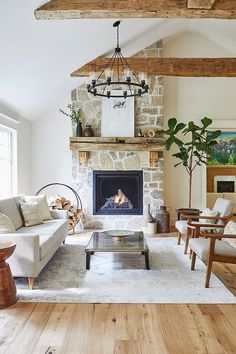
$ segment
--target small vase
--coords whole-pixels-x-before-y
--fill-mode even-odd
[[[78,123],[76,127],[76,137],[82,137],[82,128],[81,123]]]
[[[87,137],[93,137],[94,136],[94,132],[92,128],[91,129],[91,125],[86,125],[86,128],[84,130],[84,136]]]

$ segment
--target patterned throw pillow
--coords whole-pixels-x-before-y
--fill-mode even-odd
[[[41,209],[38,203],[34,202],[33,203],[29,203],[21,202],[20,205],[22,213],[24,220],[24,224],[26,227],[35,225],[42,224],[43,223],[43,219],[41,211]]]
[[[5,215],[0,213],[0,234],[9,233],[14,233],[16,231],[14,226],[12,222],[9,217]]]
[[[48,203],[47,204],[47,199],[45,194],[41,194],[43,195],[31,196],[25,196],[24,198],[26,203],[32,203],[37,202],[39,205],[43,219],[44,220],[51,220],[52,218],[50,213],[50,209]]]
[[[236,235],[236,222],[235,222],[231,220],[231,221],[228,222],[225,227],[224,230],[223,234]],[[229,239],[225,238],[224,241],[226,242],[235,248],[236,248],[236,238],[234,239]]]
[[[213,210],[209,208],[206,208],[200,215],[200,216],[204,216],[217,217],[218,216],[218,212]],[[200,217],[199,222],[202,223],[214,223],[212,224],[216,223],[216,220],[214,219],[201,219]]]

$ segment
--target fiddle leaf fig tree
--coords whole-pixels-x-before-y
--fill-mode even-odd
[[[189,176],[189,203],[188,207],[191,208],[192,198],[192,181],[193,173],[196,167],[207,163],[207,158],[212,154],[213,150],[213,146],[218,143],[216,140],[222,132],[219,130],[208,130],[213,121],[209,118],[205,117],[201,120],[201,125],[196,125],[192,120],[188,124],[182,123],[178,123],[175,117],[168,120],[168,129],[159,131],[156,133],[166,136],[167,138],[165,145],[166,150],[169,151],[173,145],[177,148],[177,152],[171,154],[180,161],[173,166],[183,165],[185,168]]]

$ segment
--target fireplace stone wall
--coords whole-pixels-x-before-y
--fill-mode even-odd
[[[159,159],[157,167],[149,167],[149,154],[147,151],[131,152],[124,151],[120,152],[108,151],[92,151],[90,154],[87,166],[80,166],[77,153],[72,151],[72,184],[79,194],[82,200],[84,213],[83,223],[85,228],[119,228],[137,229],[146,224],[147,207],[151,203],[151,209],[154,217],[157,209],[163,204],[163,158]],[[93,170],[143,170],[143,215],[93,215]],[[148,94],[135,99],[135,135],[141,128],[144,133],[151,129],[163,128],[163,77],[154,76],[149,78],[149,85],[150,89]],[[72,91],[72,102],[75,107],[81,107],[85,116],[85,124],[91,124],[96,136],[100,136],[101,132],[101,99],[87,94],[86,85],[83,85]],[[136,54],[135,57],[161,57],[162,49],[162,42],[157,42]],[[119,136],[119,131],[116,135]]]

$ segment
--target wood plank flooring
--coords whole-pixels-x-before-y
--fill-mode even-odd
[[[27,303],[19,303],[0,312],[0,353],[15,354],[40,354],[44,353],[77,354],[198,354],[232,354],[236,353],[236,305],[168,305],[162,304],[129,305],[123,304],[65,304]]]
[[[213,305],[143,304],[62,304],[40,303],[19,303],[7,309],[0,311],[0,354],[56,354],[162,354],[236,354],[236,305]],[[236,297],[236,265],[224,264],[214,264],[213,271]]]

